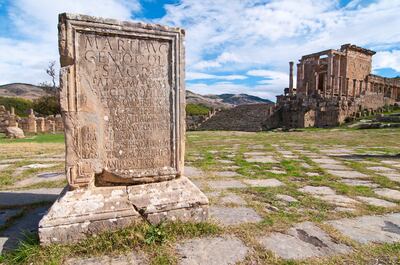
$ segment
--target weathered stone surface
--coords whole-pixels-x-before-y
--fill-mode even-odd
[[[246,182],[245,183],[253,187],[276,187],[284,185],[285,184],[276,179],[247,179],[242,181]]]
[[[137,185],[128,187],[129,200],[142,215],[151,223],[156,224],[166,220],[197,221],[197,222],[206,220],[208,216],[208,199],[198,188],[185,177],[182,177],[174,180],[156,183]]]
[[[41,188],[43,189],[31,189],[12,191],[5,190],[0,192],[0,206],[16,206],[27,205],[40,202],[54,202],[62,191],[62,189],[58,188],[47,189]]]
[[[276,197],[277,199],[287,202],[297,202],[298,200],[291,196],[283,194],[277,194]]]
[[[342,178],[361,179],[365,178],[369,178],[369,176],[365,174],[361,173],[357,171],[347,171],[331,170],[327,170],[328,173],[335,176]]]
[[[245,200],[241,197],[239,195],[234,194],[230,194],[223,196],[220,200],[220,202],[223,204],[234,204],[242,206],[247,204]]]
[[[22,209],[3,209],[5,210],[0,210],[0,227],[6,224],[10,219],[15,217],[22,213]]]
[[[225,207],[212,206],[210,209],[210,217],[215,220],[219,223],[226,226],[233,225],[238,225],[244,223],[256,223],[262,221],[262,219],[252,208],[240,207],[228,208],[230,207]]]
[[[314,158],[311,160],[315,163],[320,164],[341,164],[341,162],[340,161],[328,158]]]
[[[117,256],[104,256],[88,258],[73,258],[69,259],[62,264],[67,265],[142,265],[149,264],[148,259],[143,253],[131,252],[130,253],[124,254]]]
[[[208,186],[213,189],[220,189],[237,188],[245,188],[246,186],[241,182],[237,180],[223,180],[219,181],[208,181]]]
[[[381,207],[389,208],[391,207],[395,207],[398,205],[395,203],[384,200],[372,197],[357,196],[357,199],[363,202],[374,206]]]
[[[305,186],[301,188],[300,187],[299,191],[315,195],[334,195],[336,194],[334,190],[329,187],[323,186]]]
[[[204,175],[204,172],[201,170],[195,167],[187,166],[184,167],[184,172],[185,176],[189,178],[194,177],[200,177]]]
[[[234,171],[218,171],[213,173],[215,176],[222,177],[238,177],[242,176],[242,175]]]
[[[36,232],[38,228],[38,224],[40,220],[47,211],[48,207],[41,207],[33,209],[26,212],[23,217],[20,218],[15,221],[12,226],[1,232],[0,239],[0,254],[4,250],[10,250],[15,248],[18,244],[18,242],[24,238],[24,233],[31,233]]]
[[[320,174],[315,172],[306,172],[305,174],[310,177],[317,176],[321,175]]]
[[[400,200],[400,191],[392,189],[386,188],[377,188],[379,189],[374,189],[374,192],[378,195],[388,199],[396,200]]]
[[[305,222],[296,225],[296,226],[288,230],[287,234],[279,233],[275,233],[259,238],[259,242],[267,249],[270,250],[280,257],[286,259],[303,259],[313,257],[319,257],[336,254],[344,254],[350,252],[351,248],[345,245],[336,243],[323,231],[315,225],[309,222]]]
[[[370,187],[374,188],[379,187],[379,185],[373,182],[365,180],[353,179],[341,179],[340,181],[345,184],[351,186],[359,186]]]
[[[365,216],[353,219],[343,219],[332,221],[327,222],[346,236],[358,242],[363,244],[372,242],[379,243],[385,243],[400,242],[400,213],[396,213],[382,216]]]
[[[204,238],[188,240],[177,245],[176,250],[178,254],[179,258],[178,264],[183,265],[201,265],[205,264],[210,265],[231,265],[243,261],[249,251],[249,248],[245,246],[243,242],[236,237],[227,235],[229,236],[210,238]]]
[[[61,66],[60,83],[60,103],[65,125],[66,155],[66,172],[70,190],[65,192],[57,201],[40,223],[39,236],[42,244],[75,242],[91,234],[125,227],[143,220],[156,224],[165,220],[202,221],[206,219],[208,214],[208,199],[199,189],[184,176],[185,106],[184,71],[184,31],[178,28],[169,28],[164,26],[120,21],[70,14],[60,14],[59,19],[59,46]]]
[[[90,190],[80,189],[69,191],[65,190],[43,218],[39,224],[39,235],[41,243],[45,245],[52,243],[65,243],[75,242],[84,238],[89,234],[94,234],[113,229],[123,228],[141,221],[141,216],[129,201],[127,192],[125,187],[116,188],[114,187],[103,187],[105,188],[88,189]]]
[[[16,139],[25,138],[25,136],[23,130],[17,127],[7,127],[5,133],[8,138],[14,138]]]
[[[319,168],[320,167],[324,169],[333,170],[349,170],[349,168],[343,165],[337,164],[319,164]]]
[[[374,167],[367,167],[368,170],[370,170],[378,172],[395,172],[395,170],[391,168],[380,166],[376,166]]]
[[[22,180],[15,183],[14,186],[18,186],[21,187],[35,184],[43,182],[56,181],[65,180],[66,178],[65,174],[57,172],[49,172],[47,173],[42,173],[37,175],[37,176],[25,179]]]

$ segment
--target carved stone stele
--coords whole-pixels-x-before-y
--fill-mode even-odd
[[[145,219],[153,223],[169,220],[201,221],[206,219],[208,214],[208,201],[204,194],[183,175],[184,157],[185,125],[184,50],[183,42],[184,33],[181,29],[149,24],[124,22],[81,15],[61,14],[59,18],[59,45],[61,69],[60,80],[60,100],[65,129],[66,157],[66,173],[69,185],[58,200],[39,224],[39,236],[43,244],[54,242],[72,242],[83,238],[87,235],[110,229],[120,228]]]

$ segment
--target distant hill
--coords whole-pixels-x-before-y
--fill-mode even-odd
[[[225,109],[230,108],[241,105],[254,104],[266,103],[267,104],[272,103],[272,101],[255,96],[250,95],[246,94],[232,94],[210,95],[200,95],[188,90],[186,92],[186,99],[187,103],[203,105],[210,108],[214,108],[219,109],[217,108]]]
[[[31,100],[39,98],[47,94],[41,87],[29,84],[21,83],[10,83],[12,84],[1,85],[0,88],[0,96],[7,97],[17,97]]]

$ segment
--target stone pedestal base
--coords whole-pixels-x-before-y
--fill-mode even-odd
[[[90,189],[81,189],[70,191],[64,190],[58,199],[39,223],[39,236],[41,244],[46,245],[52,243],[70,243],[79,241],[90,235],[126,227],[145,221],[155,224],[168,220],[173,221],[177,220],[198,222],[207,220],[208,214],[208,199],[186,176],[174,180],[155,183],[131,186],[101,187]]]

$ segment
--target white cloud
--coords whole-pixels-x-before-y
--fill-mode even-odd
[[[202,80],[209,79],[228,80],[243,80],[247,78],[247,76],[241,75],[214,75],[198,72],[187,72],[186,75],[186,80]]]
[[[374,57],[373,64],[373,68],[374,70],[378,69],[387,68],[391,68],[398,72],[400,72],[400,50],[395,50],[391,51],[387,51],[377,52],[377,53]]]
[[[24,82],[36,84],[48,80],[45,71],[49,61],[58,61],[57,26],[58,14],[64,12],[77,13],[121,19],[130,19],[132,12],[138,12],[140,9],[140,4],[135,0],[87,0],[83,1],[77,0],[60,0],[56,1],[50,0],[16,0],[9,2],[8,15],[13,31],[13,35],[19,34],[21,38],[8,38],[5,36],[0,36],[0,73],[0,84],[15,82]]]

